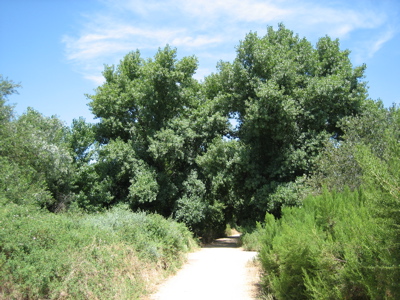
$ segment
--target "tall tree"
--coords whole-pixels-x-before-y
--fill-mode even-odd
[[[139,149],[148,145],[148,138],[152,137],[155,133],[166,125],[168,121],[192,107],[193,94],[198,91],[198,84],[192,77],[197,67],[197,59],[193,57],[185,57],[180,60],[176,58],[176,50],[167,46],[163,49],[159,49],[154,58],[145,60],[140,57],[139,51],[128,53],[117,67],[107,65],[103,74],[107,82],[98,88],[95,95],[87,96],[92,100],[89,105],[95,117],[100,119],[98,131],[98,141],[105,143],[111,139],[120,138],[125,141],[134,140]]]
[[[353,68],[349,58],[349,51],[340,49],[339,40],[333,40],[327,36],[320,39],[314,48],[305,38],[301,39],[281,24],[277,30],[269,27],[266,36],[260,37],[255,33],[249,33],[237,48],[237,56],[233,63],[221,62],[219,66],[219,72],[208,77],[205,81],[207,96],[215,99],[228,117],[235,118],[238,125],[233,135],[246,145],[241,158],[243,168],[238,176],[245,179],[238,192],[246,196],[261,212],[269,208],[268,197],[282,183],[289,182],[312,171],[314,158],[328,138],[339,139],[342,133],[338,123],[343,117],[358,114],[362,109],[364,101],[367,97],[366,83],[362,81],[365,65]]]
[[[197,59],[193,57],[184,57],[178,61],[176,50],[167,46],[163,49],[159,49],[153,59],[141,59],[139,51],[129,53],[123,58],[118,66],[106,66],[104,74],[106,82],[96,90],[96,94],[88,97],[92,100],[89,104],[94,114],[101,121],[95,126],[97,140],[100,144],[99,158],[95,168],[100,177],[107,179],[112,200],[108,199],[110,203],[125,201],[130,203],[132,207],[157,211],[169,216],[174,210],[174,203],[183,191],[183,184],[190,171],[190,161],[193,161],[196,153],[193,149],[201,146],[202,141],[190,131],[189,120],[184,121],[205,101],[199,95],[201,85],[192,77],[197,68]]]
[[[10,158],[21,166],[35,170],[36,178],[37,182],[44,181],[54,200],[43,203],[43,205],[52,210],[57,210],[66,208],[73,199],[72,191],[74,167],[72,163],[72,158],[67,140],[68,132],[68,128],[56,117],[46,117],[29,107],[27,112],[17,118],[13,124],[13,128],[11,132],[13,143],[9,143],[8,157]]]
[[[176,50],[167,46],[156,53],[154,59],[142,60],[138,51],[127,54],[117,67],[107,66],[104,71],[105,83],[98,88],[95,95],[89,96],[91,109],[100,122],[94,127],[99,145],[96,158],[92,159],[96,163],[83,167],[79,182],[83,183],[78,199],[83,206],[94,207],[96,200],[100,206],[109,206],[121,201],[129,203],[131,208],[155,211],[166,216],[172,216],[184,222],[200,235],[204,230],[215,231],[224,226],[224,203],[208,190],[212,181],[206,169],[199,165],[197,158],[205,154],[212,145],[229,133],[229,123],[227,118],[220,112],[213,99],[206,99],[200,83],[193,79],[197,66],[197,59],[193,57],[176,58]],[[94,189],[84,184],[84,178],[89,179]]]
[[[4,197],[9,202],[39,205],[54,210],[65,209],[73,197],[71,192],[72,184],[72,175],[73,171],[72,160],[67,142],[68,128],[56,117],[46,117],[29,107],[27,112],[18,117],[14,116],[13,107],[5,104],[8,96],[16,92],[19,85],[0,76],[0,158],[3,169],[0,178],[0,197]]]
[[[0,155],[2,150],[1,148],[2,144],[6,142],[4,134],[6,134],[7,128],[6,130],[7,125],[11,120],[13,116],[13,106],[6,104],[8,96],[19,92],[16,90],[22,86],[13,82],[13,81],[3,77],[0,73],[0,135],[2,135],[2,143],[0,140]]]

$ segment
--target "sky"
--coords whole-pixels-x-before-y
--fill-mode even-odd
[[[236,56],[235,48],[248,32],[257,32],[259,36],[265,35],[267,26],[276,27],[281,23],[298,35],[307,39],[315,45],[319,38],[328,35],[333,38],[339,38],[341,48],[351,50],[350,57],[354,67],[366,63],[367,69],[365,73],[369,88],[369,97],[375,100],[381,99],[386,108],[400,101],[400,0],[196,0],[0,0],[0,75],[22,85],[18,95],[10,95],[8,104],[15,104],[16,115],[22,115],[30,106],[46,116],[57,116],[69,126],[74,118],[84,117],[88,122],[96,122],[88,106],[89,100],[86,95],[94,94],[96,88],[103,83],[102,71],[105,65],[117,65],[124,56],[131,51],[139,50],[143,58],[152,58],[159,48],[168,44],[177,49],[178,58],[194,55],[199,59],[199,66],[195,76],[199,81],[216,70],[217,61],[233,61]]]

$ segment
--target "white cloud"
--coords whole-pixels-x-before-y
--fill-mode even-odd
[[[127,51],[145,47],[156,47],[156,48],[178,34],[180,30],[152,30],[139,28],[125,24],[115,25],[110,28],[100,26],[92,31],[95,32],[85,31],[80,37],[76,38],[69,36],[65,36],[62,40],[66,47],[67,59],[80,61],[98,58],[98,57]]]
[[[394,31],[390,29],[384,33],[376,40],[372,43],[370,48],[369,49],[368,57],[371,58],[375,53],[381,49],[383,45],[394,37],[395,33]]]
[[[354,62],[358,65],[366,62],[372,58],[383,46],[395,36],[397,32],[391,28],[387,28],[378,32],[359,42],[356,47],[354,53]]]
[[[84,78],[91,81],[97,85],[99,86],[103,84],[105,81],[104,77],[103,76],[89,75],[84,75]]]
[[[285,8],[281,8],[271,3],[273,1],[266,1],[248,0],[250,1],[236,0],[227,1],[221,0],[196,0],[188,1],[182,0],[181,3],[183,10],[187,13],[200,18],[207,17],[219,18],[222,15],[228,16],[231,20],[231,22],[243,21],[250,22],[267,22],[281,19],[293,13],[292,9]]]
[[[340,5],[333,6],[324,2],[309,0],[298,1],[294,0],[189,0],[99,0],[104,4],[105,9],[86,17],[82,31],[73,36],[65,36],[62,41],[65,45],[66,57],[78,67],[86,78],[98,82],[99,66],[108,61],[115,63],[128,52],[134,50],[153,51],[167,44],[178,47],[179,53],[199,54],[200,61],[210,53],[214,56],[220,54],[220,58],[227,57],[226,48],[234,54],[234,46],[250,31],[265,30],[267,25],[275,25],[282,21],[290,29],[309,39],[313,39],[327,34],[335,38],[352,39],[356,30],[374,30],[383,26],[387,20],[384,12],[373,10],[363,5],[364,1],[354,1],[359,4],[351,7],[346,0],[334,1]],[[393,37],[393,33],[387,33],[370,45],[368,55],[373,55],[382,45]],[[204,70],[216,66],[211,66],[207,66]],[[205,58],[209,63],[212,59]]]
[[[171,43],[173,46],[177,46],[194,47],[200,47],[208,45],[221,43],[224,39],[221,37],[212,37],[202,36],[194,37],[186,36],[184,37],[178,37],[173,39]]]

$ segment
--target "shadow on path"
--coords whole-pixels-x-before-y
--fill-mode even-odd
[[[236,236],[231,236],[214,240],[212,243],[208,244],[202,246],[202,248],[239,248],[241,245],[240,236],[238,235],[234,235]]]

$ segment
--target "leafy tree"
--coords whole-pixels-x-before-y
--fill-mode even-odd
[[[12,80],[8,80],[7,78],[3,78],[3,75],[0,74],[0,130],[2,130],[4,125],[9,122],[10,122],[12,117],[13,117],[13,107],[9,105],[6,105],[6,103],[8,96],[18,93],[17,88],[21,88],[21,85],[13,82]]]
[[[192,231],[198,231],[202,226],[206,220],[206,217],[208,205],[204,200],[206,192],[206,188],[203,182],[198,179],[197,171],[192,171],[189,175],[187,179],[183,184],[184,188],[184,193],[182,197],[177,200],[176,204],[177,208],[175,214],[176,219],[183,222],[189,226]]]
[[[95,124],[87,123],[84,118],[81,117],[73,120],[72,123],[71,128],[67,137],[67,142],[73,154],[74,162],[78,164],[83,163],[87,163],[90,158],[90,149],[94,146],[95,142]]]
[[[27,112],[21,116],[15,121],[12,133],[13,141],[9,146],[9,157],[23,167],[33,168],[36,173],[37,182],[45,181],[47,188],[52,194],[54,201],[44,205],[53,210],[63,209],[72,199],[71,189],[72,187],[72,178],[74,170],[72,163],[72,158],[68,146],[67,139],[68,129],[57,117],[45,117],[35,110],[28,108]]]
[[[229,125],[226,118],[216,111],[211,101],[204,101],[197,107],[174,119],[169,123],[167,127],[159,131],[150,141],[149,152],[158,171],[159,182],[162,183],[159,195],[159,200],[166,204],[169,209],[173,208],[176,200],[182,198],[186,193],[188,180],[192,182],[191,178],[195,172],[197,180],[201,180],[206,189],[202,197],[196,197],[197,201],[207,202],[207,205],[213,205],[215,201],[219,197],[210,197],[209,189],[209,185],[205,182],[208,175],[201,168],[198,161],[198,157],[208,152],[216,140],[222,140],[222,136],[228,133],[229,129]],[[176,210],[175,213],[180,214]]]
[[[55,117],[47,118],[30,108],[21,116],[15,118],[13,108],[5,104],[7,97],[16,92],[19,85],[0,76],[0,83],[0,158],[3,167],[0,182],[3,200],[21,204],[37,204],[55,210],[62,209],[72,200],[71,189],[72,184],[71,175],[73,171],[72,162],[66,142],[67,128]]]
[[[197,67],[197,59],[193,57],[185,57],[178,61],[176,57],[176,50],[167,46],[157,52],[154,59],[143,60],[140,56],[139,51],[128,53],[117,67],[107,65],[103,73],[106,82],[98,88],[95,95],[87,96],[92,100],[89,104],[95,117],[100,119],[97,139],[104,144],[111,139],[120,138],[125,141],[134,140],[139,149],[148,145],[148,138],[153,136],[156,132],[162,128],[173,118],[192,107],[192,98],[198,88],[198,84],[192,77]]]
[[[197,158],[207,152],[216,141],[229,134],[229,122],[215,105],[215,101],[206,98],[200,84],[192,77],[197,67],[197,60],[193,57],[176,58],[176,50],[167,46],[156,53],[154,59],[142,59],[138,51],[127,54],[117,67],[107,65],[103,74],[106,81],[90,98],[90,106],[95,116],[101,120],[93,127],[98,145],[93,157],[86,160],[94,162],[83,166],[78,182],[83,184],[78,188],[80,206],[93,207],[107,207],[119,202],[127,202],[132,209],[141,209],[158,212],[166,216],[173,216],[189,225],[198,233],[203,232],[207,226],[211,229],[224,226],[223,201],[219,201],[216,193],[212,194],[208,192],[210,178],[198,164]],[[92,184],[96,186],[99,193],[105,192],[106,197],[99,197],[97,193],[93,194]],[[74,153],[85,153],[85,147],[78,151]],[[77,135],[83,130],[75,131]],[[90,184],[85,183],[88,177]],[[74,150],[78,143],[74,142]]]
[[[353,68],[349,58],[349,51],[340,49],[339,40],[333,40],[326,36],[320,39],[314,48],[305,38],[301,39],[281,24],[276,31],[270,26],[265,36],[260,37],[255,33],[249,33],[237,48],[237,56],[233,63],[221,62],[219,66],[219,72],[206,78],[205,83],[207,96],[218,102],[225,115],[236,119],[238,126],[232,134],[246,145],[242,158],[244,168],[240,176],[246,178],[242,186],[242,194],[246,194],[257,207],[256,211],[261,212],[268,208],[268,197],[280,184],[289,182],[312,171],[315,157],[329,138],[338,140],[343,134],[338,122],[346,116],[359,114],[362,110],[367,94],[365,82],[361,81],[366,65]]]
[[[17,84],[12,81],[5,78],[0,73],[0,134],[2,138],[0,142],[0,154],[4,154],[4,150],[2,150],[3,145],[7,145],[8,131],[8,125],[12,120],[13,116],[13,106],[6,104],[7,100],[10,95],[18,93],[17,88],[21,88],[21,84]]]
[[[106,189],[110,195],[107,199],[108,205],[118,202],[127,202],[135,209],[139,208],[159,212],[169,216],[173,211],[175,202],[183,191],[183,185],[197,152],[196,147],[200,147],[203,143],[205,132],[201,138],[196,136],[190,126],[189,116],[203,102],[199,96],[200,86],[192,77],[197,67],[197,60],[193,57],[176,58],[176,50],[167,46],[156,53],[154,59],[141,59],[139,51],[127,54],[117,67],[107,65],[103,74],[107,82],[98,88],[95,95],[89,96],[91,109],[100,122],[94,126],[97,141],[99,142],[98,157],[93,159],[95,165],[89,168],[95,182],[103,182],[109,185]],[[89,193],[89,186],[85,188]]]
[[[353,190],[360,188],[363,182],[363,175],[364,171],[357,158],[358,146],[363,145],[367,146],[374,155],[382,159],[386,154],[390,145],[388,137],[396,132],[399,132],[399,125],[396,120],[398,112],[398,108],[392,107],[388,109],[384,108],[382,102],[375,102],[370,100],[365,102],[362,113],[356,116],[350,116],[343,119],[338,123],[343,133],[341,141],[331,140],[326,141],[325,147],[320,153],[316,161],[314,170],[311,176],[306,180],[306,184],[310,186],[315,193],[320,192],[324,186],[332,190],[343,190],[348,187]]]
[[[220,138],[215,138],[209,147],[208,151],[197,157],[196,161],[203,176],[207,189],[207,197],[224,206],[223,212],[224,214],[224,221],[235,223],[237,219],[243,217],[243,204],[245,195],[240,195],[240,185],[243,183],[240,176],[242,167],[240,156],[244,148],[243,143],[236,140],[224,140]]]

